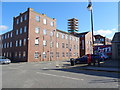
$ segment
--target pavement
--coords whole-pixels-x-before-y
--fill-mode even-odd
[[[119,63],[116,59],[116,61],[111,60],[107,60],[103,62],[101,62],[100,66],[95,65],[97,66],[90,65],[92,66],[88,66],[87,64],[80,64],[73,66],[72,66],[67,65],[69,66],[65,68],[68,68],[82,70],[90,70],[99,71],[112,72],[120,73],[120,71],[119,66],[120,68]],[[69,61],[68,64],[70,63]],[[63,64],[63,66],[64,66],[64,65]]]

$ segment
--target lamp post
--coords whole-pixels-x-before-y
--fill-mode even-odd
[[[92,36],[93,46],[92,44],[93,48],[93,54],[94,52],[94,37],[93,28],[94,30],[93,23],[93,13],[92,8],[92,4],[91,0],[87,0],[89,1],[89,3],[87,7],[88,11],[89,10],[91,14],[91,24]]]

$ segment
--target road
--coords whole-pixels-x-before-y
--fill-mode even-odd
[[[8,65],[2,65],[2,87],[5,88],[118,88],[118,78],[117,80],[118,75],[117,73],[105,72],[91,71],[81,70],[77,70],[66,68],[56,67],[56,62],[54,61],[50,61],[52,62],[43,62],[25,63],[12,63]],[[62,64],[66,62],[60,62],[60,65],[64,65]]]

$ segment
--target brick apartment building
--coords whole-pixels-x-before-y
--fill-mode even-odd
[[[80,53],[79,48],[79,38],[73,35],[63,31],[56,29],[56,19],[47,17],[45,14],[40,14],[34,11],[33,10],[32,8],[28,8],[28,9],[26,12],[22,13],[21,12],[19,16],[13,18],[13,30],[10,31],[1,35],[0,36],[0,47],[2,48],[2,52],[0,52],[0,55],[2,55],[11,59],[13,63],[14,62],[31,62],[42,61],[61,60],[65,60],[71,58],[71,57],[74,58],[78,57]]]

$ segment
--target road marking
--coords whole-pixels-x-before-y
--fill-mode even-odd
[[[71,79],[76,80],[82,80],[83,82],[84,79],[75,78],[71,77],[63,76],[52,74],[45,73],[37,72],[35,73],[46,75],[50,76],[59,77]]]

